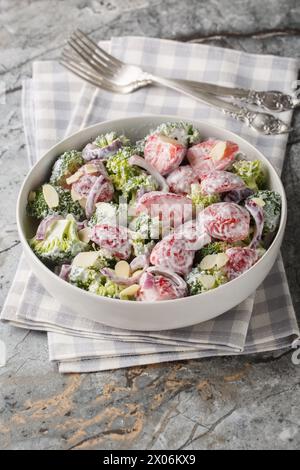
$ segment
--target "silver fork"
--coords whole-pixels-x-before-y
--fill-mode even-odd
[[[280,112],[293,109],[299,105],[299,100],[288,94],[278,91],[260,91],[234,87],[236,88],[223,86],[202,82],[186,80],[175,79],[176,82],[189,85],[195,89],[218,96],[226,96],[242,100],[246,103],[264,107],[266,109],[272,112]],[[90,47],[90,51],[95,53],[98,52],[103,58],[103,55],[109,60],[120,67],[127,67],[129,65],[112,56],[102,49],[93,41],[89,37],[79,30],[77,30],[70,39],[74,38],[74,42],[81,43],[81,48],[84,41],[85,46]],[[132,83],[130,88],[126,92],[130,92],[144,85],[143,83],[138,85]]]
[[[241,107],[229,102],[223,100],[210,93],[199,88],[199,82],[190,82],[182,80],[173,80],[151,74],[143,71],[140,67],[124,63],[112,56],[102,49],[89,38],[80,31],[76,31],[71,37],[68,42],[69,48],[64,48],[60,63],[80,77],[94,85],[109,91],[120,93],[130,93],[142,87],[152,84],[160,84],[182,93],[204,103],[212,106],[230,116],[245,123],[253,129],[266,135],[274,135],[291,132],[290,129],[286,123],[270,114],[251,110],[244,106]],[[224,94],[227,89],[228,96],[232,96],[232,88],[230,95],[228,87],[218,87],[216,88]],[[204,84],[208,87],[215,87],[214,85]]]

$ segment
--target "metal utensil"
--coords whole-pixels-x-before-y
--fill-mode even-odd
[[[162,77],[145,72],[138,66],[127,64],[112,56],[102,49],[89,38],[80,31],[76,31],[71,37],[68,42],[69,48],[63,50],[60,63],[77,75],[91,83],[108,91],[120,93],[130,93],[142,87],[152,84],[160,84],[182,93],[206,104],[210,105],[228,115],[247,124],[248,126],[265,135],[275,135],[290,132],[290,128],[286,123],[270,114],[251,110],[244,106],[240,106],[223,100],[210,93],[205,92],[195,86],[196,82],[191,85],[190,82],[181,80],[174,80]]]

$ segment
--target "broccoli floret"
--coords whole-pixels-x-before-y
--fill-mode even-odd
[[[180,121],[182,122],[176,122],[172,123],[172,122],[162,124],[152,133],[157,134],[161,134],[174,139],[178,140],[179,143],[186,146],[197,143],[201,141],[199,130],[195,128],[192,124],[186,122]]]
[[[150,132],[150,134],[143,139],[137,142],[137,148],[139,153],[143,153],[145,145],[149,135],[158,134],[164,135],[171,138],[177,140],[181,144],[185,146],[198,143],[201,141],[200,133],[192,124],[185,122],[173,122],[164,123],[159,126],[154,130]]]
[[[201,270],[199,264],[187,275],[186,280],[188,287],[190,295],[194,295],[202,293],[215,288],[229,281],[222,269],[218,268],[207,270]]]
[[[61,264],[65,262],[70,261],[80,252],[89,250],[89,245],[79,239],[78,234],[77,224],[75,220],[72,216],[69,216],[65,219],[59,220],[55,220],[47,231],[43,240],[37,240],[36,237],[28,241],[35,254],[42,260],[54,264]]]
[[[216,254],[221,253],[227,251],[225,250],[231,246],[226,242],[222,241],[216,241],[210,243],[205,246],[200,250],[200,254],[201,258],[203,258],[208,255]]]
[[[139,168],[128,163],[128,159],[135,153],[135,149],[129,147],[125,147],[120,150],[107,161],[107,165],[106,167],[112,181],[116,190],[122,193],[125,198],[130,200],[135,197],[136,194],[139,189],[144,188],[148,191],[157,190],[157,185],[152,176],[148,175]]]
[[[259,199],[263,201],[264,224],[263,233],[264,235],[275,232],[278,226],[280,221],[281,209],[281,196],[277,192],[268,190],[264,190],[262,191],[258,191],[248,199]]]
[[[193,203],[197,210],[201,210],[210,205],[221,201],[220,196],[219,194],[203,194],[201,190],[201,186],[196,183],[191,185],[191,193],[190,197]]]
[[[93,267],[85,268],[77,266],[72,266],[70,271],[69,278],[69,282],[74,285],[75,285],[80,288],[86,290],[88,290],[91,283],[97,281],[98,281],[101,276],[101,275],[98,270]]]
[[[150,241],[152,237],[151,236],[151,227],[153,223],[153,221],[149,215],[145,213],[143,213],[133,219],[130,223],[129,228],[137,234],[137,238],[141,238],[145,241]]]
[[[256,252],[259,258],[260,258],[265,254],[266,250],[261,244],[256,248]]]
[[[114,140],[118,139],[121,140],[122,144],[128,146],[130,142],[128,138],[123,135],[119,136],[114,132],[104,134],[100,135],[95,139],[93,143],[99,147],[103,148],[111,144]]]
[[[50,181],[51,184],[60,186],[64,187],[67,186],[66,179],[76,172],[84,163],[81,152],[75,150],[71,150],[64,153],[57,159],[53,166]]]
[[[38,188],[37,190],[30,193],[30,197],[27,206],[27,214],[38,219],[42,219],[49,215],[59,214],[65,217],[69,214],[72,214],[76,220],[83,220],[85,216],[84,209],[80,205],[78,201],[73,201],[70,191],[57,186],[54,188],[57,192],[59,197],[59,203],[57,207],[53,208],[49,208],[45,200],[43,193],[42,187]]]
[[[239,160],[234,162],[232,166],[232,171],[241,177],[245,183],[247,187],[253,190],[263,189],[266,184],[266,176],[263,169],[261,162],[258,160],[251,161],[245,160]]]
[[[130,222],[129,227],[132,232],[132,240],[138,244],[147,244],[153,241],[153,239],[159,239],[162,234],[162,226],[159,217],[151,218],[147,213],[143,213],[136,217]]]
[[[156,182],[152,176],[145,173],[141,173],[140,175],[131,177],[124,185],[122,191],[123,196],[129,199],[135,198],[137,191],[143,188],[147,192],[151,191],[155,191],[159,188]]]
[[[134,255],[136,256],[140,255],[149,254],[152,250],[155,244],[155,242],[151,239],[155,238],[159,238],[161,230],[160,224],[158,218],[152,219],[147,213],[142,213],[131,221],[129,227],[132,232],[132,238],[131,242],[133,247]]]
[[[88,290],[90,285],[94,282],[100,282],[103,277],[99,270],[105,267],[113,268],[117,261],[112,255],[104,250],[100,249],[101,250],[97,250],[98,257],[92,266],[86,267],[82,267],[75,265],[71,265],[71,269],[69,275],[69,283],[73,284],[82,289]]]
[[[110,224],[115,225],[117,224],[118,212],[118,207],[116,204],[112,203],[101,202],[96,204],[96,209],[93,215],[90,219],[88,224],[92,227],[93,226],[98,224],[107,223],[112,223]]]
[[[132,240],[133,251],[135,256],[144,255],[149,255],[154,247],[155,246],[155,242],[154,241],[146,242],[145,244],[145,240],[140,238],[136,238],[138,239]]]
[[[136,167],[129,164],[128,160],[133,153],[134,153],[133,149],[129,147],[125,147],[109,158],[107,162],[106,168],[115,187],[115,189],[122,192],[123,188],[130,178],[132,178],[141,174],[141,170]]]
[[[88,289],[89,292],[102,296],[113,298],[119,298],[120,293],[125,287],[116,284],[110,280],[109,280],[105,277],[103,276],[99,279],[98,279],[91,283]]]

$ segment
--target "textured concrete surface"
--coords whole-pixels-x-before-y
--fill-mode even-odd
[[[300,367],[292,364],[289,352],[236,358],[221,358],[144,367],[96,374],[63,376],[49,363],[45,334],[24,331],[1,325],[1,334],[8,346],[8,364],[0,372],[0,449],[67,449],[71,448],[94,449],[124,449],[128,448],[167,449],[255,448],[295,449],[300,447]],[[248,51],[300,57],[300,8],[298,0],[267,0],[263,3],[257,0],[189,0],[185,2],[166,0],[72,0],[63,1],[55,0],[1,0],[0,5],[0,86],[6,88],[5,102],[0,104],[0,211],[1,215],[0,254],[0,304],[4,302],[20,253],[14,213],[17,193],[27,169],[20,105],[21,77],[30,76],[32,59],[57,59],[66,38],[77,27],[92,33],[95,39],[107,39],[113,35],[134,34],[199,41]],[[300,290],[299,286],[300,192],[300,113],[296,112],[294,120],[294,130],[290,137],[283,177],[289,204],[289,218],[283,249],[283,253],[294,303],[300,319]]]

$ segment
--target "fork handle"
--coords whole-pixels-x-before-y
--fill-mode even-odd
[[[178,79],[175,80],[179,82],[184,85],[190,85],[193,89],[197,89],[203,92],[219,96],[227,96],[233,98],[243,99],[247,99],[247,100],[251,98],[252,91],[248,89],[241,88],[235,87],[230,87],[217,85],[204,82],[199,82],[190,80]]]
[[[143,77],[143,79],[148,80],[152,82],[160,84],[179,92],[186,94],[186,95],[205,103],[225,112],[235,113],[239,113],[242,108],[232,103],[226,102],[215,96],[210,94],[209,95],[204,92],[200,91],[191,86],[186,82],[179,80],[174,80],[146,73]]]
[[[163,85],[169,88],[182,93],[201,102],[209,105],[219,110],[235,119],[247,124],[248,126],[265,135],[271,135],[288,132],[289,130],[287,125],[281,120],[276,118],[271,114],[254,111],[252,111],[246,107],[241,107],[229,102],[223,100],[211,94],[202,92],[190,86],[186,83],[158,76],[148,73],[144,73],[142,79],[149,83],[151,82]]]
[[[241,100],[248,104],[259,106],[271,112],[281,112],[293,109],[299,105],[299,101],[291,95],[283,92],[274,90],[260,91],[253,89],[248,89],[236,87],[219,86],[219,85],[202,82],[193,81],[178,79],[177,81],[184,85],[191,86],[194,90],[219,96],[234,98]]]

